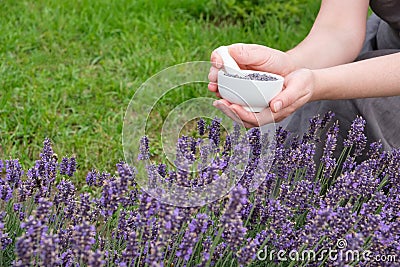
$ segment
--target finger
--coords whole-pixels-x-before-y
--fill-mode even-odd
[[[218,76],[218,71],[220,70],[214,67],[211,67],[208,75],[208,78],[210,82],[217,82]]]
[[[270,101],[270,105],[271,109],[274,113],[277,113],[283,109],[289,107],[299,100],[301,100],[311,93],[303,86],[299,86],[295,84],[286,87],[275,97]],[[303,100],[306,101],[308,100]]]
[[[231,105],[231,109],[235,110],[235,111],[242,120],[247,123],[253,125],[253,127],[256,127],[271,123],[274,123],[274,116],[272,113],[271,109],[269,108],[264,109],[262,112],[256,113],[250,112],[245,110],[242,106],[238,105]]]
[[[218,85],[216,83],[210,82],[208,85],[208,87],[209,91],[214,92],[216,93],[218,90]]]
[[[211,56],[210,60],[212,64],[212,66],[216,68],[217,69],[221,69],[223,65],[223,61],[219,54],[214,50],[211,54]]]
[[[224,99],[220,99],[222,100],[217,100],[213,102],[213,104],[216,108],[220,109],[223,113],[233,120],[241,124],[242,124],[242,122],[241,118],[237,115],[235,111],[230,108],[231,104],[227,101]]]
[[[232,104],[231,107],[231,109],[233,109],[243,121],[253,124],[256,124],[257,122],[255,115],[256,114],[245,110],[242,106],[236,104]]]

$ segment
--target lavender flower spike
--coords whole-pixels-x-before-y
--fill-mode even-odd
[[[355,150],[354,151],[354,156],[360,156],[365,147],[367,139],[364,133],[364,130],[366,122],[362,117],[358,116],[357,116],[355,120],[354,120],[348,133],[347,137],[344,141],[344,145],[345,147],[349,147],[354,146]]]
[[[138,160],[146,160],[150,159],[149,144],[149,140],[147,136],[143,136],[140,141],[140,152],[138,156]]]
[[[200,119],[197,123],[198,132],[200,136],[203,136],[205,133],[205,122],[203,118],[200,118]]]

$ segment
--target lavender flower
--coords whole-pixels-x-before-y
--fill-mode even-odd
[[[324,165],[323,178],[328,179],[331,175],[333,171],[336,166],[336,160],[333,156],[333,153],[336,147],[337,140],[337,136],[339,129],[338,122],[335,122],[328,131],[324,149],[321,161],[325,166]]]
[[[24,173],[20,164],[18,160],[17,159],[15,160],[6,160],[6,179],[8,182],[11,188],[18,188],[21,182],[21,178]]]
[[[247,203],[247,190],[239,185],[231,191],[229,201],[225,210],[221,218],[221,224],[224,230],[222,235],[227,245],[229,245],[231,249],[235,250],[239,248],[242,243],[247,232],[247,229],[243,226],[243,222],[241,218],[240,211],[243,205]]]
[[[176,254],[176,256],[181,257],[187,262],[193,254],[193,250],[196,243],[198,242],[201,235],[205,233],[208,227],[209,223],[209,219],[207,215],[199,213],[201,214],[197,214],[196,218],[192,220],[189,224],[187,229],[183,237],[182,241]]]
[[[344,146],[346,147],[350,147],[354,146],[354,155],[355,157],[361,155],[361,154],[364,149],[366,145],[366,137],[364,133],[364,130],[366,122],[362,117],[358,116],[357,116],[355,120],[352,123],[351,127],[345,140],[344,141]]]
[[[8,236],[8,233],[5,233],[4,230],[5,226],[4,221],[6,214],[5,212],[1,212],[0,215],[0,250],[4,250],[12,243],[12,239]]]
[[[44,232],[41,237],[40,240],[40,245],[39,247],[41,264],[39,265],[46,266],[55,266],[59,264],[60,262],[58,255],[58,244],[59,240],[57,236],[58,235],[50,235]]]
[[[140,152],[138,156],[138,160],[146,160],[150,159],[149,144],[149,140],[147,136],[143,136],[140,141]]]
[[[74,263],[74,258],[73,253],[71,249],[67,249],[66,251],[61,254],[60,258],[61,266],[70,267],[70,266],[72,267]]]
[[[220,142],[220,125],[217,119],[210,128],[209,140],[205,140],[183,137],[177,147],[181,169],[167,171],[165,164],[148,164],[150,178],[158,178],[167,183],[190,186],[195,189],[216,181],[226,182],[215,190],[220,193],[230,187],[225,179],[242,179],[231,191],[229,196],[199,208],[181,208],[162,203],[137,187],[135,169],[122,162],[117,163],[115,176],[93,170],[86,177],[91,193],[81,193],[78,198],[74,184],[68,180],[61,180],[53,192],[56,175],[70,175],[70,159],[64,158],[59,165],[51,148],[50,141],[46,139],[40,160],[27,172],[27,179],[22,179],[23,172],[18,163],[10,161],[6,171],[0,170],[0,196],[12,202],[2,207],[12,211],[4,221],[6,213],[0,211],[0,249],[10,251],[10,244],[15,244],[15,257],[7,253],[0,254],[18,266],[42,265],[47,266],[134,266],[194,265],[203,266],[223,265],[225,259],[231,258],[233,264],[244,266],[251,265],[258,250],[265,244],[268,248],[290,250],[333,248],[338,238],[346,238],[350,250],[368,249],[376,253],[397,255],[400,246],[399,219],[400,213],[400,148],[387,152],[381,152],[379,143],[372,144],[368,153],[369,159],[351,167],[321,190],[320,181],[315,179],[315,164],[313,160],[318,131],[329,123],[333,115],[329,113],[322,118],[312,119],[311,128],[302,142],[295,136],[289,147],[287,138],[289,133],[280,128],[276,131],[275,144],[266,144],[258,129],[251,129],[242,138],[239,131],[226,138],[223,151],[218,150],[215,143],[216,138]],[[338,124],[334,123],[328,132],[322,161],[325,168],[324,178],[330,178],[336,162],[333,157]],[[266,146],[276,145],[276,156],[271,170],[264,166],[272,162],[264,155]],[[197,156],[201,157],[201,167],[198,173],[189,173]],[[142,141],[142,151],[149,159],[148,144],[145,137]],[[14,232],[12,224],[20,217],[21,232]],[[333,263],[328,261],[328,265],[357,264],[353,262]],[[242,178],[242,172],[235,168],[240,165],[246,167]],[[357,153],[361,153],[356,144],[350,144]],[[254,179],[259,187],[252,193]],[[180,201],[181,196],[178,192],[172,197]],[[235,157],[229,154],[231,149],[235,149]],[[269,266],[277,262],[264,262]],[[221,234],[221,240],[214,239]],[[314,265],[323,264],[315,261]]]
[[[118,184],[115,178],[116,177],[114,177],[110,179],[105,183],[104,183],[102,191],[101,196],[98,203],[99,203],[101,210],[102,215],[107,219],[112,215],[113,215],[116,210],[117,210],[121,193],[119,189]]]
[[[73,221],[75,225],[78,224],[82,223],[84,221],[92,221],[94,216],[93,217],[94,213],[92,210],[90,196],[90,194],[86,193],[82,193],[81,195],[80,193],[79,204],[77,205],[77,209],[75,213],[77,215],[73,217]]]
[[[87,265],[89,267],[98,267],[105,266],[106,263],[104,259],[104,252],[98,249],[95,251],[90,251],[89,254],[87,262],[88,262]]]
[[[72,182],[68,180],[63,180],[57,185],[58,193],[55,195],[54,200],[54,204],[57,206],[63,206],[63,215],[67,218],[72,218],[75,212],[76,206],[76,202],[75,197],[76,189]]]
[[[167,174],[167,166],[165,164],[161,163],[158,166],[158,173],[159,173],[161,177],[165,178]]]
[[[260,248],[261,243],[262,244],[266,237],[267,233],[264,230],[259,233],[253,238],[248,238],[247,240],[247,244],[240,249],[236,254],[238,261],[241,266],[248,266],[254,259],[255,261],[256,255],[257,253]]]
[[[209,128],[209,139],[212,140],[215,147],[218,147],[220,143],[220,130],[221,124],[220,126],[221,120],[222,119],[214,118],[211,123],[210,127]]]
[[[96,233],[95,227],[84,221],[84,222],[78,225],[74,226],[73,231],[72,237],[71,241],[72,241],[71,247],[74,254],[81,261],[87,263],[91,255],[90,251],[91,251],[92,247],[95,243],[95,239]]]
[[[125,250],[122,253],[122,259],[121,263],[124,263],[126,267],[127,266],[131,266],[132,265],[134,260],[138,255],[138,253],[139,249],[137,245],[138,243],[135,230],[128,233],[127,237],[127,241]]]
[[[47,232],[48,228],[45,223],[41,220],[36,218],[35,216],[31,215],[26,222],[21,224],[21,228],[25,231],[23,235],[18,238],[16,242],[16,255],[17,257],[16,266],[30,266],[35,259],[40,253],[38,245],[39,245],[39,241],[42,235]],[[39,219],[41,215],[39,212],[38,217],[39,215]]]
[[[97,182],[96,184],[99,174],[96,170],[93,170],[89,172],[88,173],[86,177],[86,182],[89,186],[93,186],[97,184]]]
[[[1,179],[0,181],[0,199],[5,200],[3,201],[8,201],[12,198],[13,194],[13,190],[12,189],[8,183],[4,183]]]
[[[319,138],[317,135],[318,130],[321,128],[322,120],[321,122],[320,115],[318,114],[309,120],[310,125],[307,132],[303,135],[302,142],[304,143],[312,141],[319,142]]]
[[[19,215],[20,222],[21,221],[23,221],[25,217],[25,214],[24,209],[21,203],[14,203],[13,206],[13,211]]]
[[[76,170],[76,161],[75,157],[68,158],[64,157],[63,158],[60,164],[59,170],[61,175],[67,175],[70,177],[72,177]]]
[[[120,179],[120,186],[122,190],[126,191],[128,186],[132,186],[136,187],[137,185],[135,181],[135,176],[136,172],[134,168],[123,162],[121,162],[116,165],[117,169]]]
[[[203,118],[200,118],[197,123],[197,127],[199,135],[202,136],[205,134],[205,122]]]

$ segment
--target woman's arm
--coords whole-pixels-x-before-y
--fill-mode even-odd
[[[302,42],[294,48],[287,52],[298,67],[311,69],[322,68],[338,65],[351,62],[356,58],[360,51],[365,37],[366,25],[366,20],[368,12],[369,0],[323,0],[317,17],[310,32]]]
[[[229,107],[232,114],[236,113],[239,118],[244,122],[246,127],[253,127],[273,122],[281,121],[302,106],[308,102],[320,100],[330,100],[375,97],[380,97],[400,95],[400,52],[398,53],[357,62],[321,69],[311,70],[303,68],[295,71],[285,77],[285,89],[270,102],[270,108],[266,109],[260,113],[252,113],[245,110],[241,106],[224,102],[226,100],[220,100],[221,109]]]
[[[339,99],[347,99],[373,97],[379,97],[400,95],[400,53],[388,55],[361,61],[323,69],[313,70],[315,83],[315,92],[310,100]]]

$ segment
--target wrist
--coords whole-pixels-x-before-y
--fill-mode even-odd
[[[313,74],[314,84],[314,91],[311,102],[312,101],[325,100],[332,100],[337,98],[337,90],[334,88],[336,83],[334,81],[328,67],[328,69],[319,69],[311,70],[312,74]]]
[[[297,53],[292,49],[285,52],[288,56],[290,59],[292,65],[293,71],[300,69],[305,68],[305,64],[302,64],[301,59],[302,58],[297,57]]]

